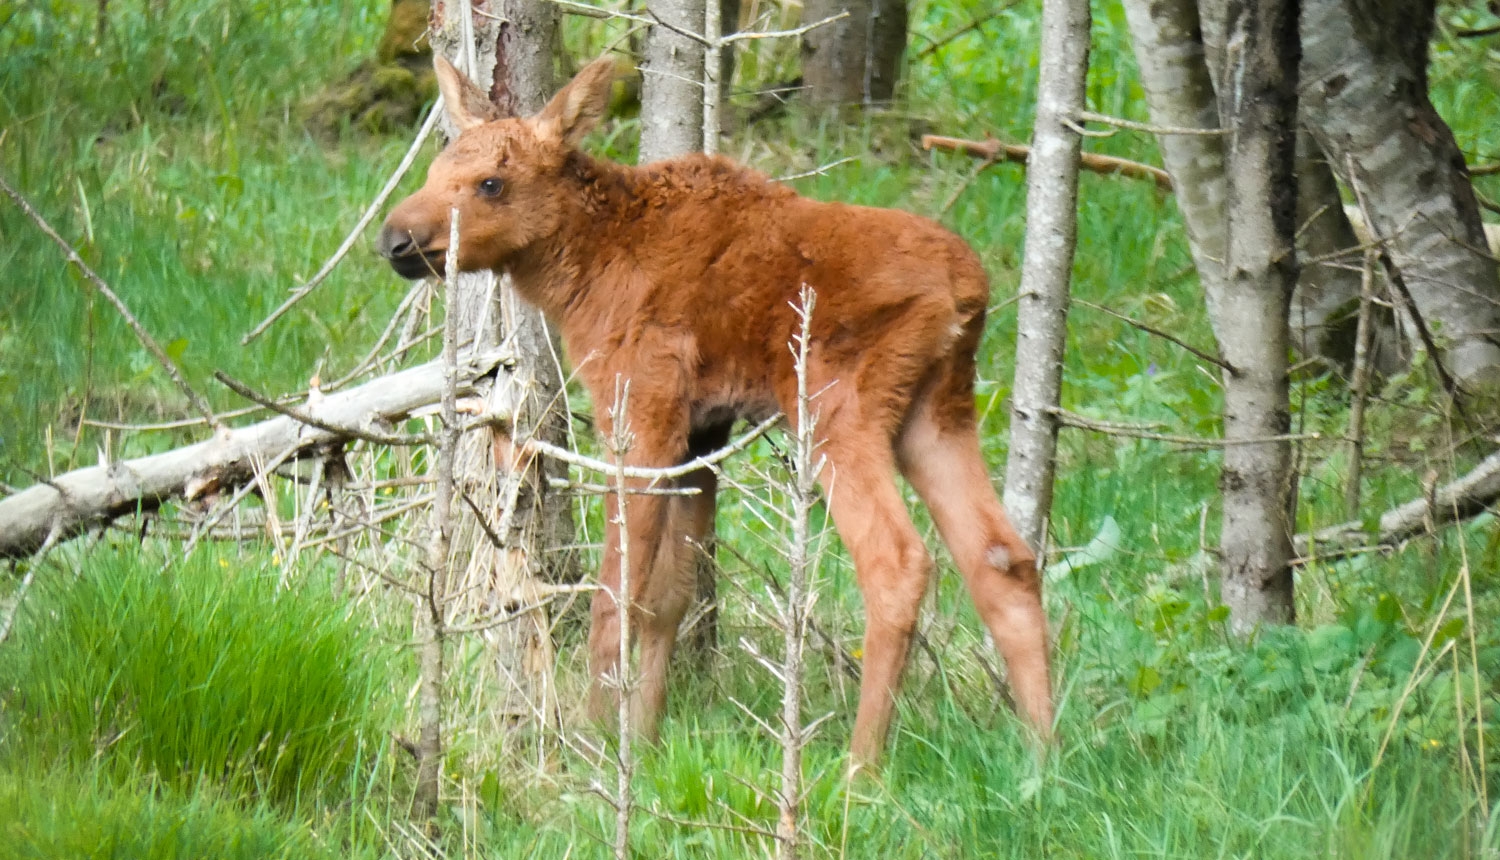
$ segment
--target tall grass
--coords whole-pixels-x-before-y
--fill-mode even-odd
[[[164,570],[133,554],[109,552],[93,556],[78,577],[50,575],[25,602],[11,640],[0,653],[0,712],[5,756],[86,764],[95,761],[120,774],[142,773],[183,790],[204,782],[232,796],[260,796],[294,809],[300,800],[347,796],[349,782],[383,750],[393,717],[388,656],[352,610],[314,579],[299,581],[295,591],[285,589],[276,571],[205,551]]]

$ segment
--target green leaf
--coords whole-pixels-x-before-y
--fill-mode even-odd
[[[1458,638],[1465,628],[1466,620],[1462,617],[1456,617],[1449,620],[1439,627],[1434,636],[1431,648],[1436,650],[1451,640]]]
[[[180,363],[189,343],[186,338],[178,338],[165,345],[164,350],[168,357],[175,363]]]

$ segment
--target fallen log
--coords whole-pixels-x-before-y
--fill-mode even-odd
[[[285,414],[244,428],[219,430],[211,439],[159,454],[71,471],[0,500],[0,558],[26,557],[48,544],[64,540],[137,511],[152,510],[171,498],[191,499],[237,487],[254,478],[257,465],[303,451],[330,447],[368,435],[438,403],[442,395],[444,368],[439,360],[377,378],[358,387],[317,399],[296,411],[312,425]],[[476,381],[495,373],[508,356],[492,350],[460,365],[459,396],[473,394]]]
[[[1007,144],[992,138],[980,141],[934,135],[923,135],[920,142],[924,150],[936,148],[960,152],[991,161],[1007,161],[1025,163],[1030,155],[1030,146],[1015,144]],[[1104,174],[1118,174],[1134,178],[1152,180],[1160,190],[1169,192],[1173,190],[1172,179],[1166,171],[1150,165],[1115,157],[1093,153],[1080,153],[1080,166],[1089,171]]]
[[[1412,500],[1386,512],[1379,519],[1378,533],[1371,533],[1359,522],[1349,522],[1322,529],[1310,535],[1299,535],[1293,540],[1298,563],[1336,558],[1356,552],[1394,548],[1406,541],[1425,534],[1429,529],[1464,520],[1483,512],[1500,499],[1500,450],[1482,461],[1470,472],[1448,484],[1434,488],[1430,496]]]

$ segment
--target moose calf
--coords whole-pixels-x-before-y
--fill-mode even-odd
[[[797,382],[789,343],[800,325],[794,307],[804,283],[817,292],[808,353],[808,390],[821,391],[817,432],[827,463],[821,478],[827,505],[854,563],[866,610],[862,683],[851,747],[856,764],[875,764],[881,752],[932,565],[893,478],[898,468],[925,502],[1006,662],[1022,716],[1045,738],[1053,720],[1045,624],[1034,554],[1008,522],[981,458],[973,395],[974,364],[990,292],[986,273],[968,244],[933,222],[899,211],[812,201],[724,158],[693,155],[634,168],[596,159],[576,147],[604,112],[617,67],[604,57],[585,68],[534,118],[503,118],[480,89],[440,57],[436,69],[447,111],[461,133],[433,162],[425,186],[389,213],[377,246],[397,272],[410,279],[445,270],[451,208],[460,212],[460,270],[508,272],[517,291],[556,324],[607,435],[617,377],[631,381],[626,419],[634,438],[626,463],[650,468],[675,465],[722,446],[735,419],[796,414]],[[697,495],[633,497],[627,523],[631,626],[639,634],[640,676],[632,707],[638,731],[652,738],[665,700],[667,668],[680,622],[694,593],[690,548],[712,528],[715,478],[703,469],[680,482],[700,489]],[[618,535],[610,500],[601,589],[592,600],[591,712],[604,719],[616,699],[602,681],[617,665],[620,627],[612,590],[619,580]]]

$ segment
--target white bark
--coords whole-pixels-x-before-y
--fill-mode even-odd
[[[1223,297],[1216,303],[1225,320],[1219,327],[1222,354],[1233,370],[1225,374],[1224,436],[1227,442],[1285,435],[1291,423],[1288,380],[1289,306],[1298,279],[1293,239],[1296,228],[1295,173],[1297,0],[1264,0],[1254,5],[1231,3],[1224,89],[1219,95],[1220,113],[1231,126],[1228,150],[1227,251]],[[1290,441],[1226,445],[1222,472],[1221,597],[1230,610],[1230,627],[1244,634],[1265,623],[1290,623],[1295,615],[1291,571],[1294,492]]]
[[[1020,289],[1011,433],[1004,502],[1019,532],[1042,557],[1053,492],[1057,423],[1053,410],[1059,404],[1070,282],[1075,247],[1080,137],[1064,124],[1083,110],[1090,38],[1090,10],[1088,0],[1046,0],[1043,9],[1040,75],[1036,118],[1028,167],[1027,224]]]
[[[703,143],[703,93],[705,50],[701,43],[661,25],[655,25],[647,34],[644,61],[641,66],[642,81],[641,110],[642,121],[639,163],[644,164],[697,151]],[[701,35],[705,25],[705,0],[653,0],[649,8],[660,20],[680,30]]]
[[[1211,129],[1220,128],[1218,109],[1200,30],[1198,11],[1192,0],[1123,0],[1151,120],[1158,126]],[[1207,135],[1158,135],[1158,143],[1164,165],[1173,178],[1176,202],[1183,216],[1190,249],[1205,292],[1211,325],[1222,343],[1224,316],[1216,307],[1223,290],[1226,241],[1224,207],[1227,196],[1223,137]]]
[[[1292,140],[1279,139],[1268,118],[1249,114],[1265,97],[1264,64],[1243,66],[1246,51],[1263,44],[1266,34],[1237,33],[1240,49],[1217,78],[1237,83],[1227,99],[1216,99],[1205,40],[1222,44],[1227,22],[1213,19],[1214,10],[1227,15],[1224,3],[1205,2],[1205,21],[1191,0],[1124,0],[1152,121],[1159,126],[1218,128],[1221,109],[1235,120],[1229,146],[1222,135],[1161,135],[1158,139],[1166,169],[1171,173],[1221,355],[1236,372],[1225,372],[1225,435],[1228,440],[1282,435],[1287,425],[1286,366],[1288,306],[1296,274],[1289,236],[1279,221],[1295,224],[1289,196],[1273,214],[1272,194],[1291,194],[1291,162],[1277,168],[1273,154],[1292,156]],[[1291,484],[1289,449],[1285,443],[1227,445],[1223,475],[1224,521],[1221,534],[1223,593],[1237,628],[1246,629],[1263,620],[1291,617],[1289,522],[1287,518]],[[1238,175],[1226,170],[1226,152],[1232,152]],[[1257,14],[1270,14],[1270,5],[1263,5]]]
[[[297,409],[326,427],[351,428],[349,433],[311,426],[285,416],[217,434],[212,439],[156,455],[72,471],[0,500],[0,557],[11,558],[29,555],[43,545],[55,528],[59,541],[136,512],[153,510],[170,499],[193,500],[212,493],[222,494],[251,480],[259,466],[287,452],[315,451],[353,440],[357,431],[381,430],[439,402],[443,387],[443,363],[433,362],[379,378],[358,387],[328,396]],[[474,393],[477,381],[494,372],[504,357],[493,350],[463,365],[458,390],[462,396]]]
[[[1500,500],[1500,451],[1487,457],[1468,473],[1451,483],[1434,489],[1430,498],[1417,498],[1389,510],[1379,517],[1377,534],[1369,534],[1361,523],[1352,521],[1322,529],[1311,535],[1298,535],[1294,543],[1298,555],[1304,558],[1320,554],[1337,555],[1348,550],[1373,546],[1393,547],[1427,532],[1430,528],[1478,515]]]
[[[1389,240],[1389,259],[1402,276],[1427,327],[1435,333],[1443,362],[1462,388],[1500,390],[1500,275],[1494,261],[1482,252],[1485,242],[1478,209],[1461,155],[1449,129],[1428,101],[1425,69],[1426,39],[1432,25],[1432,3],[1305,0],[1302,27],[1304,116],[1335,170],[1345,174],[1351,161],[1354,173],[1343,180],[1357,184],[1368,203],[1374,234]]]

